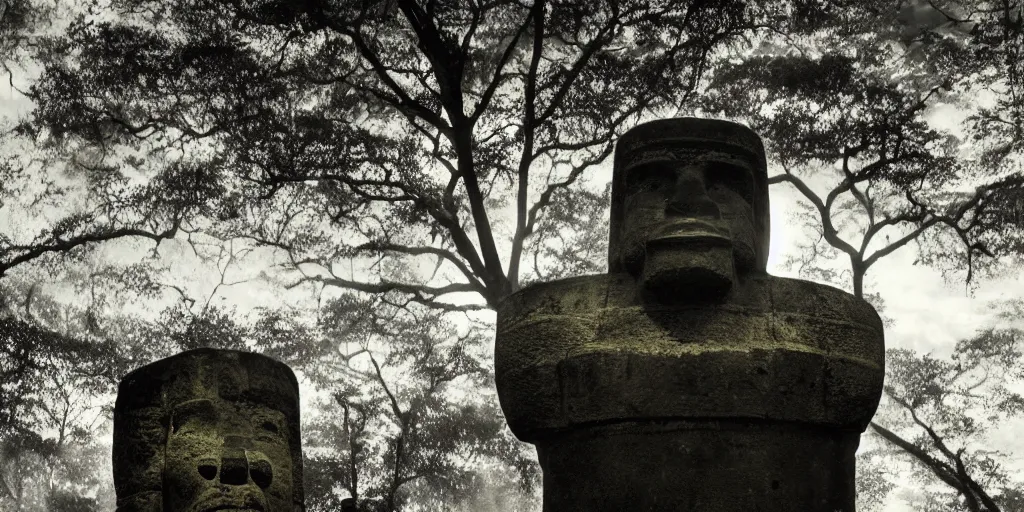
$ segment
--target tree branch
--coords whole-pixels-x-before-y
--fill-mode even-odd
[[[0,278],[12,268],[51,252],[66,252],[83,245],[129,237],[139,237],[151,239],[159,244],[162,240],[174,238],[181,224],[181,219],[175,219],[171,227],[165,231],[156,233],[138,228],[123,228],[104,231],[98,231],[65,240],[57,239],[47,243],[29,246],[11,246],[2,252],[12,252],[18,250],[24,250],[25,252],[6,261],[0,261]]]
[[[509,264],[507,279],[515,289],[518,285],[519,266],[524,244],[527,221],[527,205],[529,189],[529,171],[533,160],[532,156],[536,125],[536,100],[538,67],[543,50],[544,28],[544,10],[546,2],[542,0],[536,0],[531,11],[531,17],[534,21],[534,34],[531,60],[526,80],[524,98],[524,112],[522,128],[524,140],[518,171],[518,184],[516,200],[516,229]]]
[[[938,478],[958,491],[963,495],[966,491],[961,483],[955,476],[955,471],[947,464],[931,456],[914,444],[903,439],[891,431],[872,421],[870,425],[881,437],[917,459],[930,469]]]
[[[488,309],[487,304],[465,304],[459,305],[448,303],[438,302],[437,298],[444,295],[454,293],[478,293],[478,288],[468,283],[452,283],[447,285],[435,287],[388,281],[383,281],[376,283],[367,283],[335,277],[305,276],[300,280],[287,287],[292,288],[304,282],[314,282],[358,291],[371,294],[380,294],[395,291],[410,295],[413,301],[435,309],[455,312],[476,311]]]
[[[503,52],[498,62],[492,79],[482,94],[480,99],[470,118],[473,125],[487,109],[502,80],[504,67],[505,67],[518,45],[519,40],[526,31],[534,17],[531,11],[531,15],[527,16]],[[544,2],[535,2],[534,8],[538,3],[542,4]]]
[[[817,210],[822,224],[824,238],[834,247],[841,250],[853,258],[860,258],[859,252],[846,241],[839,238],[837,229],[833,225],[830,213],[831,201],[826,205],[806,184],[787,169],[785,173],[771,177],[768,181],[769,185],[783,182],[787,182],[791,184],[808,199]],[[829,198],[834,201],[838,187],[830,193]]]
[[[422,246],[406,246],[397,244],[382,242],[370,242],[356,247],[353,250],[357,252],[366,251],[390,251],[412,255],[434,255],[439,257],[454,264],[467,279],[470,285],[479,293],[485,297],[487,293],[486,288],[480,282],[467,265],[452,252],[441,248]]]
[[[388,98],[383,94],[381,98],[408,114],[422,119],[430,124],[450,138],[452,134],[452,127],[442,119],[440,115],[413,98],[392,78],[380,58],[369,46],[363,38],[358,27],[346,26],[336,22],[328,16],[323,15],[326,24],[338,33],[348,36],[353,42],[360,54],[370,65],[378,79],[386,85],[396,96],[397,100]]]

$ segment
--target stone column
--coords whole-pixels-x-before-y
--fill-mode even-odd
[[[120,383],[114,414],[113,468],[118,512],[206,512],[216,510],[279,512],[300,512],[304,510],[298,386],[294,373],[284,364],[262,355],[229,350],[195,349],[149,364],[130,373]]]
[[[881,396],[884,360],[882,321],[867,303],[835,288],[798,280],[773,277],[764,272],[768,242],[766,170],[760,140],[746,128],[729,122],[673,118],[641,126],[623,136],[616,150],[609,274],[568,279],[529,286],[500,303],[495,353],[497,390],[509,425],[519,439],[536,445],[544,475],[544,511],[852,512],[854,508],[854,452]]]

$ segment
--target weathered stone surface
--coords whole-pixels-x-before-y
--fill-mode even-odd
[[[608,288],[630,281],[620,275],[574,278],[526,288],[501,304],[498,311],[499,336],[496,346],[496,382],[509,425],[520,438],[531,442],[548,431],[596,422],[639,420],[650,418],[748,418],[796,421],[864,430],[880,397],[884,362],[882,323],[870,306],[837,289],[804,281],[765,276],[753,277],[732,291],[723,304],[614,304],[583,299],[612,297]]]
[[[854,458],[859,436],[857,431],[841,432],[808,426],[728,420],[701,420],[614,424],[595,427],[549,439],[537,446],[544,473],[544,510],[564,512],[617,511],[815,511],[826,512],[854,510]]]
[[[282,363],[258,354],[224,350],[197,349],[152,363],[129,374],[121,382],[115,407],[113,463],[118,512],[209,512],[215,510],[295,512],[304,511],[298,387],[294,374]]]
[[[721,174],[723,169],[746,171],[745,176],[735,181],[743,181],[753,221],[751,237],[756,255],[753,266],[762,270],[766,267],[769,246],[770,216],[765,154],[760,137],[748,128],[738,124],[709,119],[689,118],[675,118],[654,121],[637,126],[622,136],[617,142],[614,158],[609,244],[609,272],[616,273],[627,271],[627,263],[623,261],[629,220],[637,214],[628,207],[630,180],[634,170],[665,164],[676,167],[707,163],[715,167],[710,174]],[[696,188],[685,185],[672,191],[690,192]],[[705,220],[712,215],[693,215]],[[741,230],[733,230],[735,235],[739,235]]]
[[[765,272],[769,233],[767,181],[763,149],[757,135],[740,125],[715,120],[671,119],[642,125],[624,135],[616,148],[608,273],[539,284],[518,291],[499,305],[494,378],[510,429],[521,439],[536,444],[544,474],[545,511],[697,510],[702,511],[853,511],[854,496],[854,452],[881,396],[884,367],[883,326],[877,314],[867,303],[835,288],[799,280],[772,277]]]

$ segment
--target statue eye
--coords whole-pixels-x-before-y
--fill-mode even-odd
[[[629,170],[626,182],[627,193],[654,192],[668,189],[675,183],[675,173],[669,168],[663,165],[651,164]]]
[[[205,431],[211,427],[216,425],[218,420],[218,411],[211,401],[203,399],[198,399],[178,404],[174,409],[172,413],[171,424],[171,433],[177,433],[183,430],[188,430]]]
[[[269,420],[264,420],[259,423],[258,431],[254,437],[259,441],[269,443],[278,443],[282,442],[283,437],[281,433],[281,429],[276,421]]]
[[[207,480],[212,480],[216,477],[217,471],[217,466],[211,462],[204,462],[198,466],[198,472]]]
[[[737,193],[748,203],[753,203],[753,178],[748,170],[742,167],[725,163],[715,163],[706,170],[706,178],[707,187],[710,192],[717,188],[723,189]]]

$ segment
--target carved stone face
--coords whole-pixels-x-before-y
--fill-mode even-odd
[[[114,415],[114,475],[118,512],[203,512],[224,511],[293,512],[303,509],[302,464],[298,384],[290,368],[274,359],[253,353],[204,348],[185,352],[144,366],[126,376],[120,384]]]
[[[171,430],[168,435],[164,473],[166,512],[209,512],[217,510],[277,512],[290,510],[292,499],[291,458],[284,416],[279,412],[261,405],[216,400],[198,399],[179,404],[173,409]]]
[[[686,162],[650,162],[626,170],[623,200],[622,257],[626,270],[638,278],[643,287],[656,293],[680,297],[691,295],[710,296],[724,295],[735,281],[737,272],[743,273],[755,267],[755,225],[753,201],[755,183],[752,169],[740,163],[709,160],[697,160]]]

